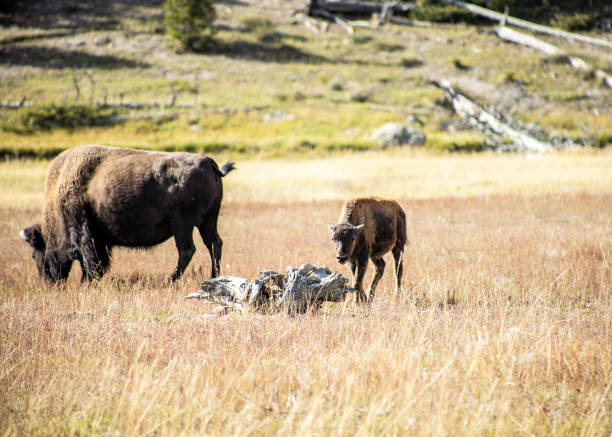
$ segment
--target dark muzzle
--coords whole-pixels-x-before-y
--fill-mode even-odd
[[[348,257],[346,256],[337,256],[336,258],[337,262],[342,263],[340,264],[344,264],[347,261]]]

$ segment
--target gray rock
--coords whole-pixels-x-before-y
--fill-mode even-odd
[[[295,118],[293,114],[281,112],[282,111],[273,111],[275,112],[265,114],[263,117],[262,121],[265,123],[270,122],[278,122],[282,121],[291,120]]]
[[[398,123],[389,122],[382,126],[371,135],[370,139],[376,141],[384,148],[391,146],[402,146],[406,145],[413,146],[420,146],[424,145],[426,138],[425,134],[421,130],[414,129]]]

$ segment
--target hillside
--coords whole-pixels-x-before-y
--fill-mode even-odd
[[[0,101],[20,109],[1,108],[2,155],[51,155],[76,144],[91,142],[172,150],[184,149],[229,154],[238,153],[275,155],[298,151],[360,150],[380,147],[370,135],[386,122],[405,123],[425,131],[427,148],[447,150],[479,150],[487,147],[487,137],[460,120],[443,102],[443,92],[429,81],[446,79],[481,104],[562,142],[601,147],[612,142],[612,92],[592,72],[573,69],[566,61],[500,40],[488,24],[438,24],[425,28],[388,24],[372,28],[356,27],[353,35],[334,23],[316,34],[295,11],[304,10],[304,1],[217,1],[216,44],[203,54],[183,53],[165,34],[161,0],[63,2],[21,2],[17,9],[0,15]],[[538,37],[556,45],[603,71],[612,72],[612,50],[539,35]],[[587,33],[609,40],[611,34],[595,29]]]

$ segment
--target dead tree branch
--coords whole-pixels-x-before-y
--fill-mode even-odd
[[[328,20],[334,22],[344,28],[349,34],[353,34],[354,30],[348,22],[344,19],[337,15],[333,14],[322,8],[319,8],[311,10],[311,16],[314,17],[323,18]]]
[[[414,6],[414,4],[409,4],[393,2],[382,3],[367,1],[311,1],[309,3],[312,9],[323,9],[331,13],[347,15],[370,15],[374,13],[381,13],[384,7],[394,14],[404,14],[411,10]]]
[[[499,26],[495,32],[498,37],[506,41],[521,45],[526,46],[551,56],[556,56],[564,59],[574,68],[587,71],[593,71],[596,77],[600,78],[606,86],[612,88],[612,77],[603,70],[595,69],[581,58],[569,54],[563,50],[556,46],[540,40],[532,36],[514,30],[504,26]]]
[[[445,3],[464,8],[475,14],[488,18],[492,20],[502,22],[505,20],[505,23],[511,25],[518,27],[526,28],[535,32],[547,34],[563,38],[601,46],[608,48],[612,48],[612,41],[605,40],[554,29],[550,27],[536,24],[531,22],[514,17],[509,16],[478,6],[458,0],[441,0]]]
[[[205,300],[206,302],[219,304],[215,312],[232,310],[245,311],[249,309],[264,313],[285,311],[291,314],[306,312],[310,308],[317,308],[324,302],[343,302],[347,293],[356,291],[347,285],[348,279],[337,273],[333,273],[327,266],[317,266],[310,264],[304,264],[298,268],[288,267],[286,276],[270,270],[261,272],[260,276],[250,281],[244,278],[232,276],[225,276],[203,281],[199,290],[184,297],[189,299],[194,298]]]
[[[549,151],[554,150],[552,146],[516,129],[500,120],[494,115],[464,95],[453,88],[448,80],[444,80],[436,81],[432,80],[431,83],[444,90],[451,101],[453,108],[457,114],[466,119],[480,131],[491,137],[498,143],[500,138],[507,138],[513,141],[513,149],[518,151],[539,152]]]

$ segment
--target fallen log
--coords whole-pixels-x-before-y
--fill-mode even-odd
[[[408,26],[421,27],[433,27],[433,23],[416,20],[412,20],[398,17],[394,16],[389,16],[388,21],[392,23],[397,24]]]
[[[334,14],[333,14],[322,8],[315,9],[311,9],[310,16],[314,17],[323,18],[334,22],[344,28],[349,34],[353,34],[354,30],[348,22],[342,18]]]
[[[564,59],[574,68],[587,71],[593,71],[596,77],[600,78],[607,87],[612,87],[612,77],[603,70],[595,69],[582,59],[578,57],[569,54],[558,47],[538,39],[532,36],[516,31],[505,26],[499,26],[495,32],[498,37],[506,41],[521,45],[526,46],[551,56],[556,56]]]
[[[462,117],[466,118],[476,128],[487,135],[492,137],[500,143],[499,139],[505,137],[513,141],[513,145],[512,150],[534,152],[542,152],[554,150],[552,146],[516,129],[500,120],[488,111],[468,98],[468,97],[457,91],[451,86],[448,80],[435,81],[433,80],[429,82],[445,91],[450,99],[455,112]]]
[[[473,13],[490,19],[496,21],[503,22],[518,27],[526,28],[535,32],[548,34],[563,38],[605,47],[612,48],[612,41],[595,38],[583,35],[554,29],[550,27],[537,24],[514,17],[509,16],[475,5],[458,0],[442,0],[443,3],[454,5],[468,10]]]
[[[298,268],[288,267],[287,274],[283,275],[271,270],[261,272],[260,276],[250,281],[244,278],[232,276],[223,276],[202,282],[199,290],[186,296],[187,300],[194,298],[204,300],[209,303],[220,304],[214,312],[227,311],[231,310],[244,312],[249,309],[265,313],[284,311],[290,314],[304,313],[310,308],[319,308],[323,302],[341,302],[345,300],[345,294],[356,291],[347,285],[348,279],[337,273],[332,272],[327,266],[318,266],[310,264],[303,264]]]
[[[26,99],[27,98],[23,97],[17,102],[0,102],[0,108],[7,109],[19,109],[25,106],[29,106],[31,104],[27,103],[26,104]]]
[[[505,26],[499,26],[495,31],[498,37],[504,40],[532,48],[536,50],[544,53],[550,56],[558,56],[564,54],[562,50],[555,46],[529,35],[518,32]]]
[[[411,10],[414,6],[414,4],[401,4],[394,2],[390,4],[381,2],[363,1],[309,1],[309,9],[323,9],[331,13],[350,15],[369,15],[381,12],[385,7],[394,13],[404,14]]]

